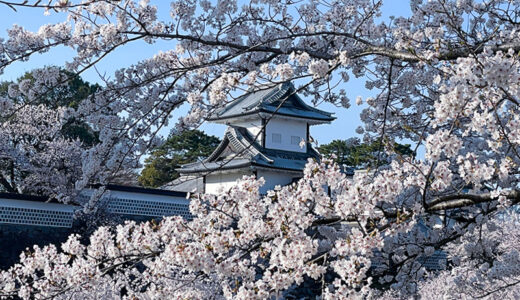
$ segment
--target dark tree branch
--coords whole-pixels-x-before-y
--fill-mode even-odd
[[[484,194],[457,194],[449,195],[437,198],[427,203],[427,211],[435,211],[449,209],[460,208],[472,205],[481,203],[485,203],[497,200],[498,198],[492,196],[489,192]],[[520,202],[520,191],[516,190],[512,190],[500,193],[508,199],[513,201],[514,204]]]

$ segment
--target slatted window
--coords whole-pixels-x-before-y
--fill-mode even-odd
[[[291,136],[291,144],[294,145],[299,145],[302,139],[301,137],[297,136]]]
[[[272,141],[273,143],[277,143],[280,144],[281,142],[281,134],[277,133],[272,133]]]

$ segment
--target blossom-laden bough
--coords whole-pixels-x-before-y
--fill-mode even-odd
[[[42,298],[61,296],[83,298],[104,295],[136,297],[183,297],[208,298],[220,296],[228,298],[260,299],[284,296],[307,279],[322,280],[334,273],[334,280],[318,287],[327,299],[369,295],[371,257],[374,250],[382,247],[383,239],[379,227],[386,227],[377,216],[376,202],[369,201],[385,189],[365,189],[368,178],[356,178],[356,184],[344,176],[336,166],[310,161],[305,170],[305,178],[294,185],[263,196],[258,193],[263,180],[246,177],[228,192],[217,196],[205,194],[193,200],[190,207],[196,218],[188,223],[180,217],[169,217],[159,223],[154,222],[137,224],[129,222],[113,230],[103,226],[92,235],[88,246],[81,245],[78,235],[71,236],[59,252],[54,245],[38,249],[22,255],[21,263],[2,274],[2,288],[4,295],[16,293],[23,298],[31,297]],[[387,173],[378,180],[375,186],[387,186],[386,181],[393,181],[395,174]],[[381,197],[395,197],[401,187],[397,184]],[[343,226],[343,222],[357,223],[353,226]],[[394,231],[410,226],[391,227]],[[332,197],[327,187],[332,189]]]
[[[493,214],[498,208],[496,203],[449,215],[449,226],[442,226],[443,221],[424,208],[411,191],[417,188],[399,179],[417,177],[411,182],[420,182],[422,176],[409,162],[382,172],[378,175],[358,174],[352,180],[341,173],[339,168],[328,160],[321,163],[310,161],[305,170],[305,177],[297,183],[263,195],[258,194],[263,181],[246,176],[226,193],[219,195],[202,195],[193,199],[190,208],[196,219],[188,222],[180,217],[168,217],[160,222],[135,223],[128,222],[115,228],[101,227],[91,237],[88,245],[81,245],[79,236],[74,235],[58,249],[52,245],[34,249],[22,254],[20,263],[2,273],[2,296],[17,295],[23,298],[97,298],[101,297],[156,298],[171,297],[260,299],[298,295],[304,282],[316,293],[327,299],[373,297],[385,289],[375,289],[376,285],[392,287],[385,297],[397,292],[404,296],[416,293],[418,282],[424,287],[424,296],[435,297],[434,286],[449,281],[453,285],[442,287],[447,295],[454,292],[474,296],[495,289],[502,294],[507,294],[502,287],[491,283],[501,280],[516,281],[519,274],[515,264],[519,260],[514,233],[505,239],[504,230],[511,229],[518,224],[516,213]],[[429,281],[425,281],[429,274],[421,262],[442,247],[450,253],[450,261],[457,262],[449,277],[444,274]],[[490,272],[479,283],[480,289],[460,289],[461,279],[464,283],[469,272],[474,272],[472,276],[482,276],[481,272]],[[487,268],[474,266],[478,262],[486,262]],[[398,207],[395,202],[396,197],[404,200]],[[520,198],[516,196],[511,201],[518,202]],[[491,260],[495,264],[490,271]]]
[[[326,101],[348,109],[352,95],[345,86],[352,76],[365,78],[365,87],[379,91],[375,97],[355,100],[359,105],[366,103],[359,132],[381,143],[380,152],[389,151],[394,142],[407,138],[425,151],[425,157],[417,160],[393,154],[393,162],[347,181],[333,164],[310,162],[301,182],[264,196],[257,195],[259,182],[247,177],[227,193],[215,196],[202,195],[191,203],[196,219],[190,223],[174,217],[158,223],[127,224],[114,228],[100,228],[91,238],[90,245],[80,245],[77,237],[71,237],[61,250],[51,246],[23,254],[21,263],[1,273],[2,297],[17,294],[23,298],[78,297],[123,297],[262,298],[299,296],[306,289],[327,299],[333,298],[435,296],[436,289],[454,297],[514,297],[518,290],[517,238],[511,233],[500,235],[517,222],[514,212],[520,199],[518,187],[520,113],[520,3],[512,0],[410,0],[411,16],[382,19],[383,1],[352,0],[322,1],[171,1],[169,18],[147,1],[59,1],[0,2],[14,9],[39,9],[68,16],[65,22],[42,26],[36,33],[14,25],[0,44],[0,69],[61,45],[71,48],[76,53],[66,68],[78,74],[99,64],[108,55],[138,40],[146,43],[171,42],[171,48],[116,72],[112,77],[103,77],[104,86],[79,104],[72,114],[99,132],[99,142],[91,149],[81,151],[82,163],[71,178],[77,191],[93,181],[103,183],[113,172],[136,163],[148,147],[157,143],[157,131],[168,125],[175,110],[186,102],[191,111],[176,122],[176,129],[198,126],[211,112],[244,92],[268,88],[281,82],[295,81],[298,91],[316,103]],[[439,276],[424,267],[425,258],[440,250],[448,254],[447,270]],[[35,80],[51,86],[63,84],[50,69]],[[34,100],[47,90],[22,87]],[[0,107],[12,107],[12,98],[0,99]],[[48,191],[57,185],[35,178]],[[60,193],[75,193],[70,189],[57,189]],[[18,91],[13,87],[11,97]]]

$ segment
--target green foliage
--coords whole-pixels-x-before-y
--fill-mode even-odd
[[[51,108],[64,107],[62,106],[77,108],[81,101],[98,90],[100,86],[97,84],[91,84],[85,81],[78,75],[64,69],[60,69],[60,73],[66,79],[66,83],[54,87],[40,97],[35,101],[31,101],[31,104],[37,105],[38,104],[43,104]],[[34,81],[33,71],[25,72],[25,74],[17,79],[16,82],[7,82],[5,81],[0,83],[0,95],[7,96],[9,85],[13,83],[19,83],[23,80],[29,79],[31,82]],[[14,99],[15,101],[28,102],[23,96],[18,99]]]
[[[140,175],[139,181],[143,186],[152,187],[157,187],[169,182],[179,177],[178,172],[174,170],[184,164],[194,162],[210,155],[220,142],[218,138],[214,136],[209,136],[198,130],[187,130],[178,135],[171,135],[163,145],[153,150],[150,156],[145,161],[145,166]]]
[[[72,139],[78,139],[82,142],[83,146],[88,148],[93,146],[99,142],[99,134],[92,129],[89,125],[82,121],[75,119],[70,119],[62,128],[62,134],[66,137]]]
[[[377,141],[370,143],[361,143],[358,138],[352,138],[347,140],[334,140],[330,143],[318,147],[319,152],[326,157],[331,157],[335,155],[334,161],[339,164],[362,169],[376,166],[376,164],[382,165],[388,162],[388,156],[385,151],[384,147],[381,143]],[[399,155],[408,156],[415,156],[415,153],[411,150],[411,146],[408,144],[404,144],[394,143],[392,151]]]

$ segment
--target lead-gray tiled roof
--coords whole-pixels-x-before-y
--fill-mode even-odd
[[[319,155],[309,144],[307,153],[295,152],[264,148],[254,141],[244,128],[229,126],[224,138],[221,144],[209,158],[204,161],[190,164],[184,165],[178,170],[181,174],[202,173],[218,170],[234,169],[248,167],[260,167],[280,169],[296,171],[302,171],[309,158],[313,158],[318,159]],[[235,155],[230,157],[219,157],[226,147],[230,147]]]
[[[312,119],[323,121],[331,121],[335,119],[332,114],[307,105],[299,96],[295,94],[295,87],[290,83],[284,83],[271,88],[264,89],[249,93],[239,98],[222,108],[216,111],[210,116],[208,120],[221,120],[251,114],[264,112],[301,118]]]
[[[160,187],[162,189],[189,193],[192,192],[203,192],[204,186],[203,177],[195,176],[182,176]]]
[[[190,164],[184,165],[178,170],[181,174],[188,173],[200,173],[212,171],[217,170],[223,170],[232,169],[250,166],[252,160],[244,158],[234,158],[234,159],[209,162],[204,161]]]

